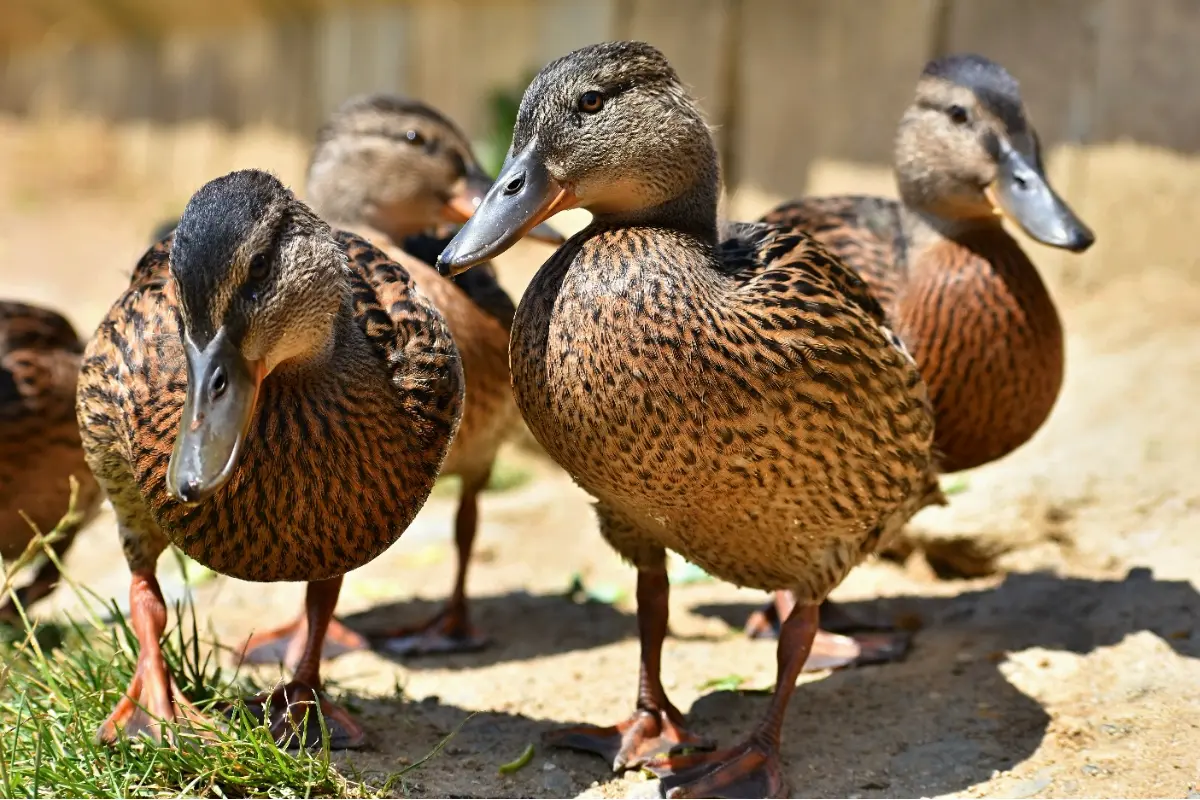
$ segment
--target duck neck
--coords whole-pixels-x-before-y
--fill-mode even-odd
[[[910,273],[910,285],[931,280],[944,287],[954,286],[953,292],[970,292],[974,298],[1015,295],[1037,307],[1031,312],[1048,319],[1055,316],[1052,304],[1036,267],[1015,238],[998,222],[977,221],[973,224],[950,223],[940,218],[904,212],[901,221],[906,250],[904,258]],[[919,305],[927,302],[927,296],[917,292],[909,297]],[[919,315],[927,312],[918,307],[912,310]]]
[[[409,222],[402,222],[388,215],[379,213],[376,206],[368,204],[364,209],[360,209],[355,219],[361,221],[353,224],[365,224],[386,236],[393,243],[399,246],[409,237],[422,234],[435,229],[435,225],[422,225]]]
[[[718,241],[718,205],[720,189],[720,172],[715,151],[710,140],[700,166],[687,172],[690,183],[667,199],[656,204],[634,209],[609,212],[593,212],[595,224],[604,227],[654,227],[670,229],[686,234],[714,247]]]
[[[949,217],[904,204],[901,222],[906,239],[918,247],[924,244],[936,241],[948,241],[961,243],[965,240],[991,236],[1010,239],[999,217],[975,217],[963,218]]]
[[[306,188],[306,200],[313,210],[324,219],[332,224],[354,224],[365,220],[370,203],[365,181],[356,176],[345,175],[342,170],[326,169],[319,172],[311,171]]]
[[[352,297],[347,289],[339,309],[330,322],[330,328],[322,335],[313,337],[311,346],[281,362],[272,370],[271,374],[308,386],[315,382],[327,382],[340,374],[338,367],[352,361],[370,357],[370,349],[355,322]]]

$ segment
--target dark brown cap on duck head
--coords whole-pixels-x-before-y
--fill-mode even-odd
[[[921,74],[914,101],[903,117],[896,141],[896,165],[901,194],[909,205],[955,223],[993,220],[998,213],[1009,217],[1036,241],[1081,253],[1093,244],[1095,236],[1055,191],[1046,176],[1038,136],[1028,120],[1017,80],[1002,66],[980,55],[958,54],[929,61]]]

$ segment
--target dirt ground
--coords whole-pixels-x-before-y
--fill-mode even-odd
[[[795,796],[1200,797],[1200,475],[1200,282],[1166,266],[1146,262],[1099,286],[1073,292],[1050,273],[1068,331],[1069,378],[1052,418],[1035,440],[1010,458],[965,476],[949,508],[928,510],[912,526],[936,557],[872,563],[857,570],[834,596],[864,618],[920,620],[910,655],[903,663],[807,676],[788,712],[784,759]],[[587,497],[553,466],[514,448],[505,458],[534,477],[514,490],[489,494],[481,507],[482,533],[470,582],[476,623],[495,638],[495,646],[476,654],[395,662],[366,652],[331,661],[326,674],[355,699],[374,746],[338,760],[365,772],[391,772],[421,759],[455,729],[447,748],[397,787],[417,796],[651,796],[656,786],[636,775],[612,776],[598,758],[538,748],[532,764],[508,777],[496,772],[548,729],[574,721],[612,723],[632,710],[638,648],[631,595],[634,577],[599,540]],[[18,196],[0,192],[0,286],[4,295],[52,303],[89,333],[118,291],[165,205],[135,196]],[[775,645],[744,640],[738,629],[761,595],[710,581],[679,586],[672,592],[672,630],[664,655],[665,685],[696,728],[728,744],[748,730],[766,706],[764,694],[704,688],[712,680],[742,675],[746,690],[772,685]],[[453,494],[439,492],[393,550],[348,577],[341,610],[364,629],[432,612],[451,584]],[[226,643],[289,618],[298,608],[300,585],[250,585],[218,576],[197,588],[198,608]],[[103,595],[124,598],[128,577],[108,512],[81,537],[68,560],[70,572]],[[565,592],[575,574],[615,595],[616,603],[575,603]],[[975,578],[938,578],[948,562],[961,566],[964,551]],[[42,613],[52,614],[68,603],[62,592]]]

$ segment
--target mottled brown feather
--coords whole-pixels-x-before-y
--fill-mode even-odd
[[[34,535],[22,511],[42,533],[49,533],[69,510],[71,476],[79,482],[76,511],[82,519],[65,530],[57,551],[65,552],[76,532],[97,510],[101,494],[85,463],[74,412],[75,390],[83,346],[69,321],[53,311],[18,302],[0,301],[0,556],[10,560],[21,554]]]
[[[186,371],[180,343],[175,285],[168,270],[170,238],[152,247],[137,265],[129,287],[104,320],[85,353],[77,409],[89,465],[113,502],[131,569],[149,570],[169,540],[195,559],[224,574],[255,581],[311,581],[338,576],[373,559],[399,536],[425,501],[442,464],[461,415],[463,380],[458,354],[445,321],[406,270],[363,239],[345,232],[334,234],[348,258],[349,293],[335,326],[333,354],[321,368],[275,370],[263,383],[252,427],[232,477],[212,498],[195,507],[180,505],[167,494],[165,476],[184,399]]]
[[[461,424],[442,471],[446,475],[460,475],[468,482],[485,478],[490,471],[499,448],[511,434],[517,421],[517,411],[512,396],[508,359],[509,328],[498,317],[504,306],[488,287],[493,285],[498,293],[511,304],[497,280],[490,264],[480,267],[481,276],[468,285],[485,296],[492,308],[492,312],[464,290],[458,281],[446,280],[426,262],[392,243],[386,235],[365,226],[344,226],[372,242],[397,263],[403,265],[415,282],[445,318],[460,355],[466,383],[466,395]]]
[[[1046,420],[1058,396],[1063,377],[1063,333],[1056,308],[1037,270],[1014,239],[998,225],[965,231],[952,238],[937,235],[909,215],[897,202],[878,198],[836,197],[795,200],[764,215],[763,221],[793,226],[814,236],[860,274],[878,296],[897,334],[909,347],[930,390],[937,421],[936,444],[946,472],[976,467],[1005,456],[1029,440]]]
[[[511,393],[507,351],[514,304],[497,280],[491,264],[449,280],[430,267],[449,240],[437,233],[446,226],[447,202],[484,175],[465,135],[448,117],[419,100],[389,93],[375,93],[349,98],[333,112],[320,131],[312,153],[306,183],[307,198],[315,211],[332,224],[360,233],[405,266],[447,320],[463,360],[467,398],[462,424],[443,473],[464,478],[464,499],[469,505],[489,474],[499,447],[514,429],[517,416]]]
[[[883,326],[879,306],[857,277],[811,239],[782,227],[736,226],[719,253],[692,236],[665,229],[595,225],[568,241],[538,272],[517,311],[511,357],[518,406],[541,445],[597,499],[604,534],[617,551],[643,569],[660,566],[663,548],[673,549],[724,580],[761,589],[792,588],[803,602],[818,603],[858,563],[920,507],[939,496],[931,457],[932,419],[923,383],[912,361]]]

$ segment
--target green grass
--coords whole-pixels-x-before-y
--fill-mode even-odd
[[[404,791],[405,774],[438,753],[445,741],[426,758],[403,771],[388,775],[343,775],[331,764],[328,750],[281,751],[267,730],[248,714],[239,699],[253,692],[242,676],[219,668],[217,642],[204,647],[190,600],[171,617],[178,621],[164,637],[163,650],[179,688],[202,710],[218,716],[217,703],[232,701],[234,710],[229,725],[211,731],[213,739],[201,739],[190,731],[176,729],[177,746],[158,746],[146,740],[124,741],[110,748],[96,742],[96,731],[125,690],[135,668],[135,637],[117,607],[106,609],[113,622],[107,625],[95,614],[57,624],[37,624],[25,619],[24,626],[0,643],[0,797],[365,797]],[[12,575],[35,555],[33,546],[7,572]],[[9,594],[12,580],[6,579],[0,597]],[[51,537],[39,537],[41,547]]]
[[[353,785],[333,768],[326,752],[290,754],[279,750],[268,732],[245,713],[235,714],[228,730],[216,730],[213,742],[205,741],[179,730],[177,746],[158,746],[146,741],[124,741],[112,748],[96,743],[95,732],[120,697],[134,670],[133,636],[120,614],[112,628],[77,622],[68,623],[61,647],[48,652],[33,635],[7,649],[0,685],[0,795],[11,798],[48,796],[77,797],[91,796],[156,797],[181,795],[207,797],[347,796],[364,794],[365,787]],[[182,690],[203,710],[209,710],[221,699],[246,694],[250,688],[221,674],[211,654],[202,657],[193,615],[187,631],[180,625],[168,634],[165,649],[169,665]]]
[[[696,688],[700,691],[736,691],[749,681],[749,677],[735,674],[732,674],[710,679],[704,682]]]

